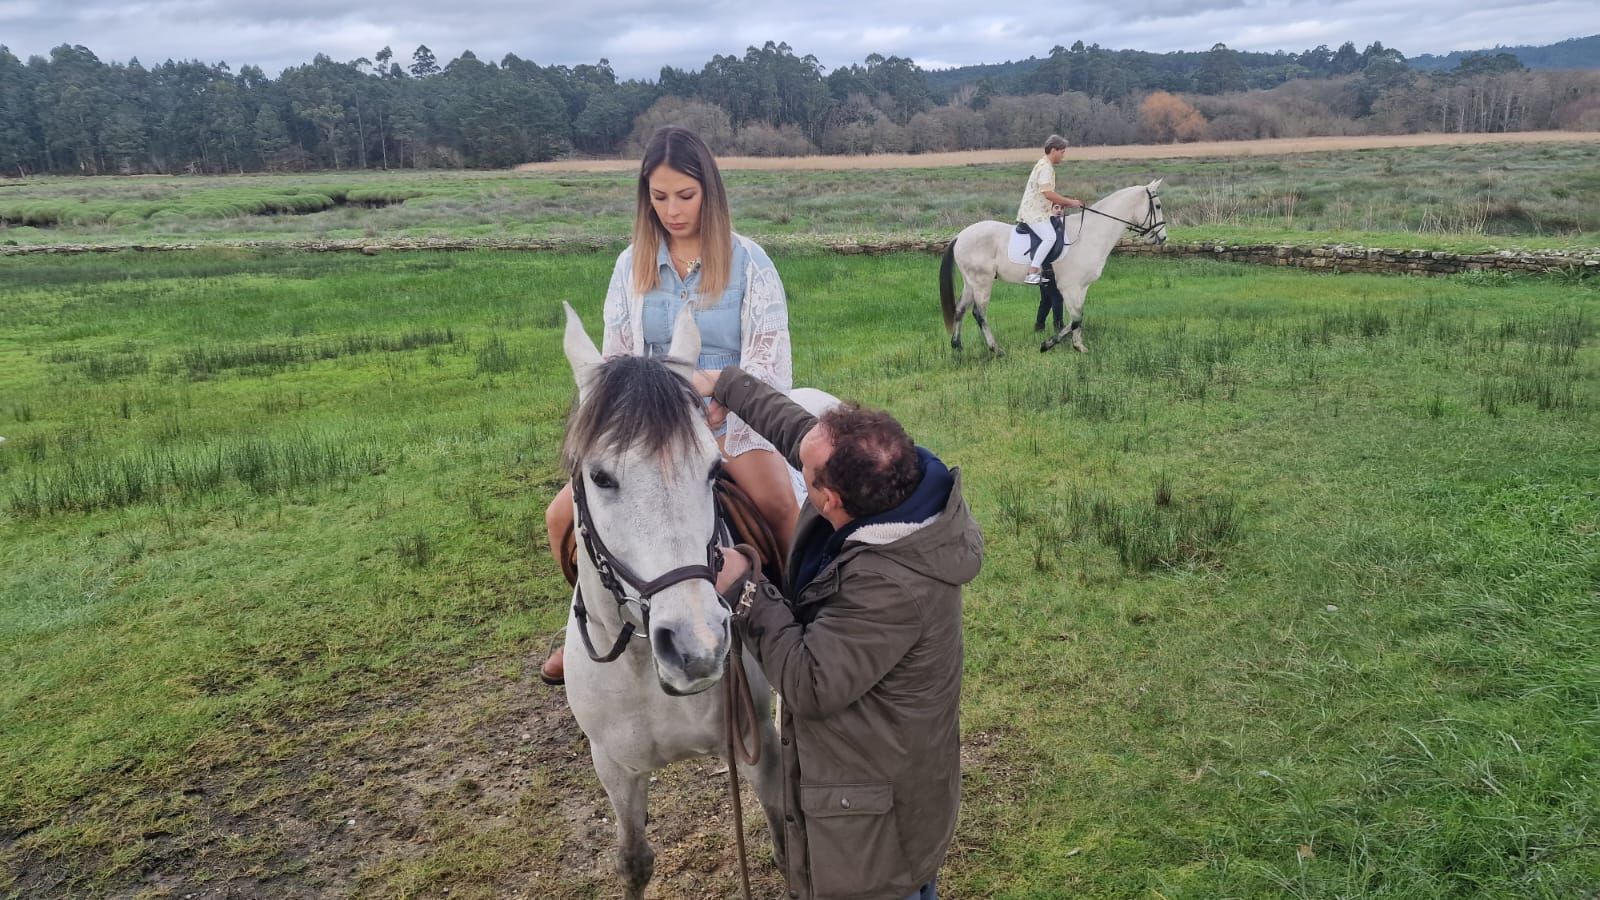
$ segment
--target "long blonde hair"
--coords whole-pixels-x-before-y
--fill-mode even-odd
[[[648,181],[655,169],[664,164],[696,180],[703,189],[699,223],[701,250],[699,304],[715,303],[728,285],[733,255],[731,221],[726,191],[715,160],[707,145],[695,133],[680,127],[669,126],[658,129],[646,143],[638,181],[636,214],[633,232],[632,283],[637,294],[652,290],[659,285],[659,248],[668,235],[652,206]]]

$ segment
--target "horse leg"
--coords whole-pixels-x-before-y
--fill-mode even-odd
[[[1070,321],[1068,328],[1062,334],[1070,333],[1073,348],[1081,353],[1086,353],[1087,349],[1082,338],[1083,330],[1082,311],[1086,295],[1087,287],[1082,288],[1074,288],[1067,303]]]
[[[604,756],[596,746],[591,743],[591,753],[596,773],[606,792],[616,817],[617,852],[616,871],[624,880],[626,895],[631,900],[640,900],[653,873],[654,853],[646,838],[648,788],[647,773],[632,772]]]
[[[967,311],[973,307],[973,290],[971,286],[971,280],[963,271],[963,279],[964,283],[961,297],[957,304],[955,312],[955,323],[951,338],[951,348],[957,350],[962,349],[961,336],[961,330]]]
[[[998,356],[1003,356],[1004,352],[998,345],[987,321],[986,312],[991,298],[993,281],[989,281],[976,293],[973,311],[973,315],[980,328],[986,343],[990,351]]]

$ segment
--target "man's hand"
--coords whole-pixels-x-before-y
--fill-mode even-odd
[[[714,387],[721,373],[717,370],[696,370],[691,379],[691,383],[695,391],[708,401],[705,410],[708,426],[713,429],[720,428],[724,423],[729,410],[720,403],[711,399]]]
[[[717,401],[708,399],[705,406],[706,424],[712,429],[720,428],[725,422],[729,410]]]
[[[723,567],[716,580],[716,589],[720,595],[725,593],[750,570],[749,560],[743,552],[731,547],[720,547],[722,552],[723,562]]]

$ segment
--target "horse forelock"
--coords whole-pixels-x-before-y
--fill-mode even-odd
[[[659,360],[625,355],[605,362],[596,370],[587,393],[571,415],[562,454],[567,469],[572,472],[580,461],[599,451],[619,453],[635,448],[660,456],[664,464],[687,455],[696,445],[695,417],[699,414],[700,398],[688,381]]]

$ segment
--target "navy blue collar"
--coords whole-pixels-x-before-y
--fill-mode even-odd
[[[918,485],[907,499],[892,509],[870,516],[855,519],[834,531],[825,520],[820,522],[805,546],[797,548],[800,558],[792,591],[796,595],[819,574],[839,553],[850,536],[863,527],[876,524],[919,523],[939,515],[947,504],[954,485],[954,478],[945,464],[929,450],[917,446],[918,464],[921,477]]]

